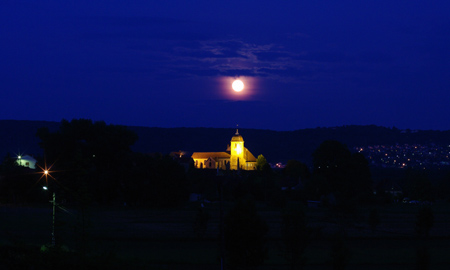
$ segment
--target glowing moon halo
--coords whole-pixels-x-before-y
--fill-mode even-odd
[[[240,80],[236,80],[232,83],[232,87],[235,92],[241,92],[244,88],[244,83]]]

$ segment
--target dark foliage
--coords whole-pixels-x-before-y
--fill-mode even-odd
[[[256,166],[257,170],[263,170],[264,166],[268,165],[268,163],[265,157],[262,154],[257,157],[257,159]]]
[[[187,200],[188,194],[187,182],[184,168],[169,156],[157,155],[151,156],[132,152],[130,147],[138,139],[136,134],[121,126],[107,125],[103,122],[94,122],[90,120],[80,119],[81,120],[62,121],[59,130],[51,132],[46,128],[40,129],[37,134],[41,140],[40,144],[45,151],[47,161],[54,161],[53,169],[56,179],[59,197],[65,195],[67,200],[74,200],[83,205],[90,201],[102,203],[123,202],[131,204],[147,204],[159,207],[168,207],[175,206],[182,202]]]
[[[346,208],[346,207],[358,202],[368,201],[372,194],[372,183],[370,169],[367,161],[361,154],[357,153],[352,154],[348,148],[343,144],[337,141],[324,141],[316,150],[313,154],[314,175],[309,188],[313,190],[316,195],[325,196],[332,194],[336,197],[337,203]]]
[[[126,177],[126,181],[123,181],[121,188],[126,203],[130,205],[146,205],[156,207],[171,207],[176,206],[183,202],[187,201],[189,193],[188,184],[185,172],[183,167],[170,157],[160,155],[152,156],[136,153],[132,157],[133,162]]]
[[[7,154],[0,166],[0,202],[10,204],[20,204],[40,201],[46,198],[46,194],[42,190],[42,186],[36,185],[36,181],[39,177],[34,170],[17,165],[16,159]]]
[[[59,173],[54,175],[57,178],[61,188],[65,189],[72,197],[67,199],[74,199],[79,200],[82,194],[88,194],[95,195],[95,200],[99,202],[110,202],[118,198],[122,183],[128,173],[131,163],[130,157],[132,153],[130,147],[137,139],[137,135],[121,126],[107,125],[103,122],[94,122],[84,119],[68,121],[63,120],[58,131],[52,133],[46,128],[39,129],[37,135],[41,140],[40,146],[44,149],[46,161],[54,163],[53,169]]]
[[[351,147],[367,145],[420,144],[433,143],[439,145],[449,145],[450,131],[413,131],[369,125],[371,126],[346,126],[327,128],[316,128],[291,131],[278,131],[247,129],[242,132],[246,140],[246,147],[254,153],[263,153],[269,162],[285,161],[292,159],[300,160],[310,165],[310,156],[324,140],[337,140]],[[132,150],[145,153],[154,152],[168,153],[176,149],[182,149],[188,151],[220,151],[226,149],[226,143],[230,140],[229,134],[234,134],[235,129],[205,128],[161,128],[139,127],[128,127],[128,129],[136,133],[140,138],[132,148]],[[26,149],[29,154],[42,154],[38,146],[38,140],[34,136],[38,128],[47,127],[52,133],[59,128],[59,122],[0,120],[0,150],[5,151],[0,156],[5,156],[7,151],[17,151],[17,148]],[[205,137],[217,139],[215,140],[204,140]]]
[[[311,175],[309,169],[307,165],[297,160],[289,160],[283,170],[283,173],[287,176],[296,179],[300,179],[302,180],[309,179]]]

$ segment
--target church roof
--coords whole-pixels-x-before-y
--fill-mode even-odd
[[[246,155],[246,161],[249,162],[256,162],[257,160],[253,154],[246,148],[244,146]]]
[[[27,155],[23,155],[25,156],[21,156],[20,159],[34,162],[37,162],[37,160],[31,156]]]
[[[232,142],[235,141],[243,142],[244,141],[242,136],[238,133],[238,130],[236,130],[236,132],[234,136],[233,136],[231,140]]]
[[[195,159],[207,159],[211,157],[214,158],[230,158],[231,155],[229,153],[225,152],[195,152],[192,154],[192,158]]]

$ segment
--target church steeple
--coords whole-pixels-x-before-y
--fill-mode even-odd
[[[245,153],[244,142],[243,138],[239,133],[237,128],[234,136],[232,137],[230,145],[230,155],[231,153],[230,162],[230,169],[233,170],[238,170],[244,163],[245,165],[245,159],[244,157]]]

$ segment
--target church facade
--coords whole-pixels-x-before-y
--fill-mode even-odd
[[[194,167],[201,169],[217,169],[228,170],[226,169],[235,170],[256,170],[256,158],[248,149],[244,147],[244,142],[243,137],[239,133],[237,129],[235,135],[231,139],[231,141],[227,148],[226,152],[195,152],[192,154],[192,158],[194,161]]]

